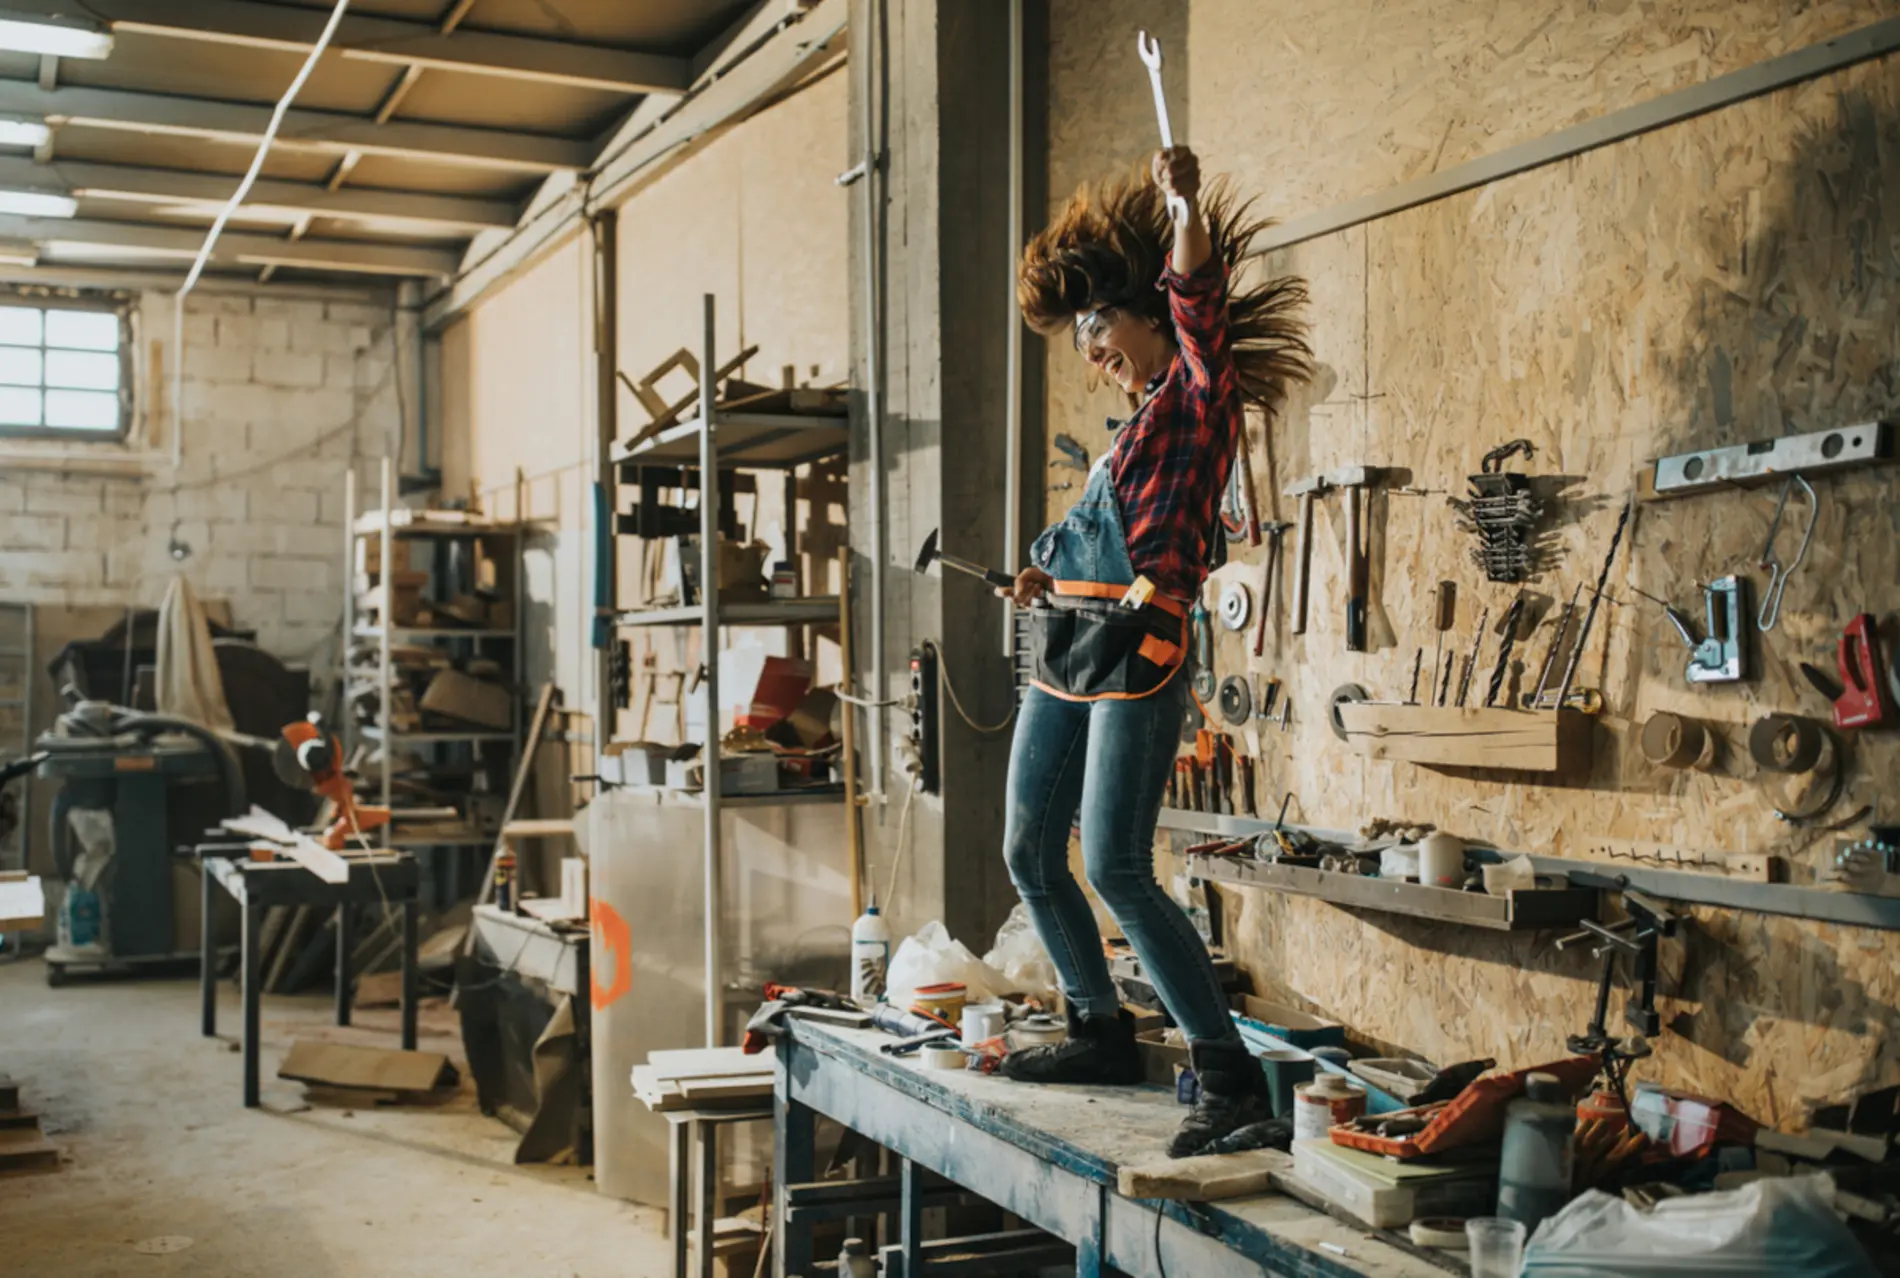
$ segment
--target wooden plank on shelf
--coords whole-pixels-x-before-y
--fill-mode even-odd
[[[741,1047],[725,1048],[663,1050],[651,1052],[645,1065],[661,1081],[676,1081],[689,1078],[728,1077],[756,1074],[771,1075],[774,1069],[773,1058],[765,1054],[747,1056]]]
[[[1588,761],[1589,718],[1576,711],[1528,711],[1503,708],[1445,707],[1366,702],[1345,702],[1334,707],[1349,743],[1360,753],[1375,759],[1398,759],[1432,766],[1557,773]]]
[[[519,758],[499,827],[504,830],[514,821],[537,758],[539,745],[558,694],[555,683],[551,679],[542,685],[531,721],[528,734],[519,751]],[[505,836],[498,835],[484,872],[481,886],[475,899],[477,903],[488,903],[493,893],[498,859],[507,845]],[[464,955],[472,953],[474,933],[471,928],[463,947]]]
[[[749,1097],[767,1097],[773,1093],[773,1084],[770,1074],[745,1078],[721,1078],[690,1080],[680,1080],[677,1087],[688,1101],[696,1104],[708,1101],[726,1101]]]
[[[1768,854],[1711,851],[1645,841],[1590,834],[1571,838],[1564,835],[1550,854],[1576,860],[1703,873],[1761,882],[1779,882],[1785,878],[1782,858]]]
[[[503,825],[500,833],[506,837],[531,838],[571,836],[575,833],[575,822],[571,819],[547,818],[512,819]]]

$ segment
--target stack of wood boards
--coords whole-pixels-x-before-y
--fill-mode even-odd
[[[765,1054],[748,1056],[739,1048],[728,1048],[657,1051],[650,1054],[646,1064],[633,1067],[632,1080],[635,1096],[655,1112],[686,1109],[744,1108],[770,1098],[773,1091],[773,1056]]]
[[[0,1075],[0,1173],[57,1170],[61,1167],[60,1149],[45,1138],[37,1114],[19,1106],[19,1084]]]

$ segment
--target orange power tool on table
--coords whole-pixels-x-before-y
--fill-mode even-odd
[[[351,834],[364,835],[389,823],[392,811],[386,806],[369,806],[356,803],[353,785],[343,770],[340,739],[325,730],[317,714],[306,719],[287,724],[281,731],[282,739],[273,750],[273,767],[279,777],[290,785],[314,791],[332,802],[337,817],[319,840],[329,851],[344,851]]]

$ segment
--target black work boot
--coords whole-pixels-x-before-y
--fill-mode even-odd
[[[1083,1017],[1071,1010],[1067,1040],[1057,1044],[1032,1046],[1011,1052],[1003,1059],[1002,1072],[1011,1079],[1027,1082],[1105,1085],[1130,1085],[1143,1081],[1144,1070],[1132,1023],[1120,1014],[1109,1017]]]
[[[1190,1042],[1190,1058],[1199,1086],[1199,1096],[1191,1112],[1169,1144],[1167,1153],[1176,1159],[1200,1154],[1207,1146],[1237,1130],[1271,1117],[1268,1089],[1261,1064],[1241,1042]]]

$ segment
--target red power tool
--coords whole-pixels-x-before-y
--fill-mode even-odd
[[[273,752],[274,771],[288,784],[315,791],[332,802],[337,816],[320,841],[329,851],[343,851],[351,834],[364,835],[389,823],[392,814],[387,806],[364,806],[356,802],[352,783],[342,769],[341,744],[336,736],[326,731],[314,713],[310,719],[288,723],[281,731],[282,739]]]
[[[1862,613],[1848,622],[1838,643],[1837,660],[1842,682],[1838,684],[1810,663],[1800,663],[1800,669],[1809,682],[1833,703],[1833,720],[1836,727],[1843,729],[1889,726],[1896,718],[1896,709],[1882,665],[1876,621],[1872,614]]]

